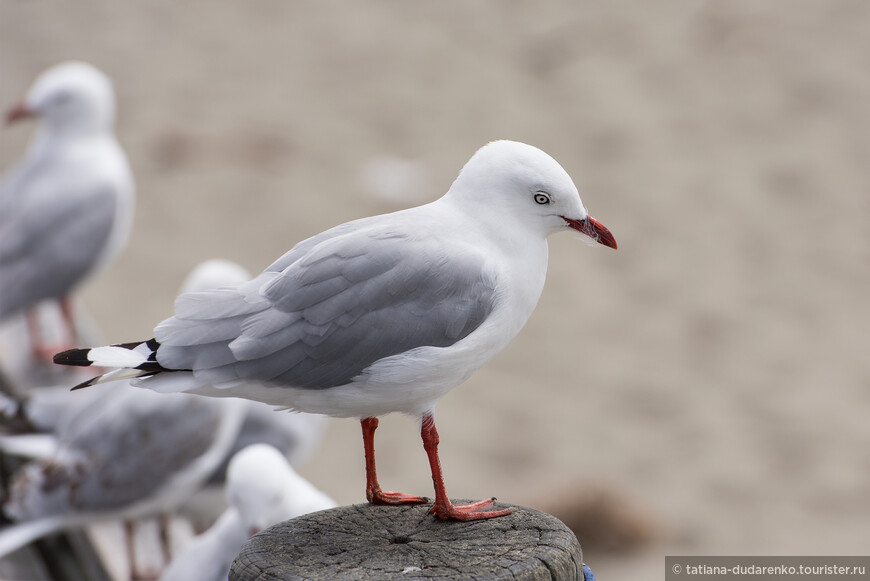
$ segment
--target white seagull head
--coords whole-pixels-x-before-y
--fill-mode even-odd
[[[110,131],[114,123],[116,109],[114,92],[111,82],[106,75],[90,64],[77,61],[70,61],[55,66],[43,72],[36,80],[29,91],[25,100],[8,111],[6,119],[8,123],[30,117],[38,117],[43,121],[43,125],[47,130],[58,133],[83,134]]]
[[[295,472],[283,454],[271,445],[260,443],[250,445],[236,453],[228,464],[225,489],[228,502],[237,509],[250,535],[254,534],[288,518],[286,506],[291,500],[291,495],[299,493],[297,483],[302,480]]]
[[[515,141],[500,140],[491,142],[478,150],[464,166],[446,195],[456,204],[464,204],[474,213],[496,214],[496,221],[508,224],[515,219],[545,237],[568,228],[581,232],[600,244],[616,249],[616,242],[613,236],[600,222],[589,216],[581,200],[577,189],[567,172],[549,155],[536,147]]]

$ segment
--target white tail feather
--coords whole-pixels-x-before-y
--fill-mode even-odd
[[[94,365],[112,368],[131,367],[135,367],[146,362],[151,350],[146,347],[142,349],[143,344],[133,350],[122,347],[112,346],[97,347],[89,350],[87,357]]]
[[[147,374],[147,372],[135,369],[125,368],[121,368],[119,369],[115,369],[106,373],[101,375],[92,382],[92,385],[95,384],[103,383],[120,380],[128,380],[140,377]]]

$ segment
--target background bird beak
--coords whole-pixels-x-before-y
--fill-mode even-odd
[[[6,121],[7,125],[22,119],[35,117],[36,113],[30,109],[22,102],[9,109],[6,114]]]
[[[588,236],[598,243],[613,249],[617,249],[617,243],[614,237],[606,227],[598,221],[592,217],[587,215],[586,219],[582,220],[575,220],[562,216],[570,227]]]

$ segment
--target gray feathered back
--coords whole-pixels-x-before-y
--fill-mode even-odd
[[[224,289],[181,295],[176,304],[176,314],[155,329],[155,337],[161,344],[156,357],[162,366],[173,369],[194,369],[198,380],[218,383],[240,379],[252,379],[303,388],[325,388],[347,384],[376,360],[423,346],[446,347],[462,339],[479,326],[493,308],[495,282],[487,275],[486,258],[463,247],[433,246],[409,236],[365,229],[347,232],[346,224],[341,230],[330,231],[298,245],[257,278],[236,289]]]

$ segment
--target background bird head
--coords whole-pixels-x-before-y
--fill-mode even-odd
[[[110,130],[114,124],[116,108],[113,87],[108,77],[91,65],[83,62],[72,61],[57,65],[43,72],[36,80],[29,91],[24,101],[10,109],[7,114],[7,122],[11,123],[24,118],[36,117],[41,119],[46,130],[57,133],[81,134],[96,133]]]

